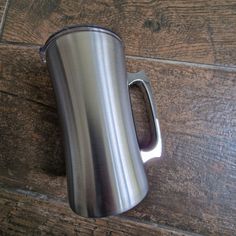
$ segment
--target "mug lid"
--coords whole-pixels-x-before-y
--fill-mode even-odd
[[[43,62],[46,62],[46,51],[50,45],[52,43],[57,39],[62,36],[70,33],[86,31],[92,31],[105,33],[110,35],[116,38],[120,41],[122,42],[122,40],[120,36],[111,30],[100,26],[94,25],[70,25],[72,26],[67,26],[49,36],[49,37],[45,43],[44,46],[40,47],[39,51],[40,55],[41,58]]]

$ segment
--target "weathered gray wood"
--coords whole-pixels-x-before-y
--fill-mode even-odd
[[[88,219],[80,217],[75,214],[68,208],[67,204],[61,203],[50,199],[40,194],[36,195],[29,192],[21,193],[22,194],[0,188],[0,206],[1,210],[0,215],[0,235],[51,235],[93,235],[98,236],[107,235],[116,236],[120,235],[125,236],[141,236],[145,235],[174,236],[200,236],[198,235],[182,231],[176,229],[155,224],[147,224],[121,217],[112,217],[100,219]]]
[[[158,58],[167,58],[177,60],[188,61],[211,64],[235,65],[236,57],[236,5],[234,0],[222,1],[220,0],[208,1],[197,0],[193,1],[182,0],[160,1],[113,1],[109,0],[105,1],[66,1],[52,0],[48,1],[42,0],[22,0],[20,1],[12,0],[10,6],[4,30],[3,40],[35,44],[43,44],[50,34],[60,29],[65,25],[78,24],[95,24],[108,27],[119,33],[124,40],[127,54]]]
[[[171,64],[155,61],[140,60],[129,58],[127,62],[128,71],[134,71],[145,70],[151,80],[156,102],[158,109],[164,144],[164,152],[161,160],[152,160],[146,165],[150,186],[150,190],[148,196],[139,206],[125,214],[124,217],[143,222],[162,224],[205,235],[234,235],[236,231],[236,137],[236,69],[221,70],[214,67],[206,68],[180,64]],[[1,132],[0,149],[0,180],[5,187],[9,186],[34,191],[52,196],[59,201],[66,201],[66,183],[64,173],[64,164],[60,131],[51,84],[45,67],[40,63],[36,48],[0,45],[0,63],[0,128]],[[132,94],[133,106],[140,143],[144,145],[149,136],[147,129],[147,118],[145,112],[145,105],[142,101],[142,95],[135,89]]]

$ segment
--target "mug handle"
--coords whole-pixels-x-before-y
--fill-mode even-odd
[[[141,156],[144,163],[151,159],[155,157],[160,157],[162,152],[162,142],[160,129],[159,122],[157,116],[157,112],[152,93],[150,82],[144,71],[139,71],[141,72],[133,73],[127,73],[128,83],[129,86],[134,85],[134,84],[140,87],[142,91],[145,95],[145,99],[148,105],[148,112],[150,116],[151,126],[151,141],[148,147],[143,149],[141,149]]]

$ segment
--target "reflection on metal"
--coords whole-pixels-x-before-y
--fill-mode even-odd
[[[70,206],[78,214],[87,217],[101,217],[118,214],[127,211],[139,203],[146,196],[148,189],[148,183],[142,160],[146,161],[151,158],[161,156],[161,135],[155,106],[153,102],[150,84],[143,72],[128,75],[125,68],[123,46],[121,39],[114,33],[101,27],[91,26],[75,26],[65,28],[52,36],[40,50],[42,60],[46,62],[52,79],[64,136],[64,142],[67,168],[68,190]],[[152,141],[149,148],[140,151],[138,144],[133,120],[129,94],[129,86],[136,83],[143,88],[150,107],[150,112],[152,124]]]

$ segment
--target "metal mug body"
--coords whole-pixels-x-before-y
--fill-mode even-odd
[[[62,35],[51,40],[43,50],[55,91],[61,123],[63,128],[65,154],[66,156],[69,202],[72,209],[78,214],[85,217],[102,217],[122,213],[134,207],[144,198],[148,190],[148,184],[137,140],[132,114],[129,92],[129,84],[125,64],[123,45],[119,37],[110,31],[94,27],[79,27],[78,29]]]

